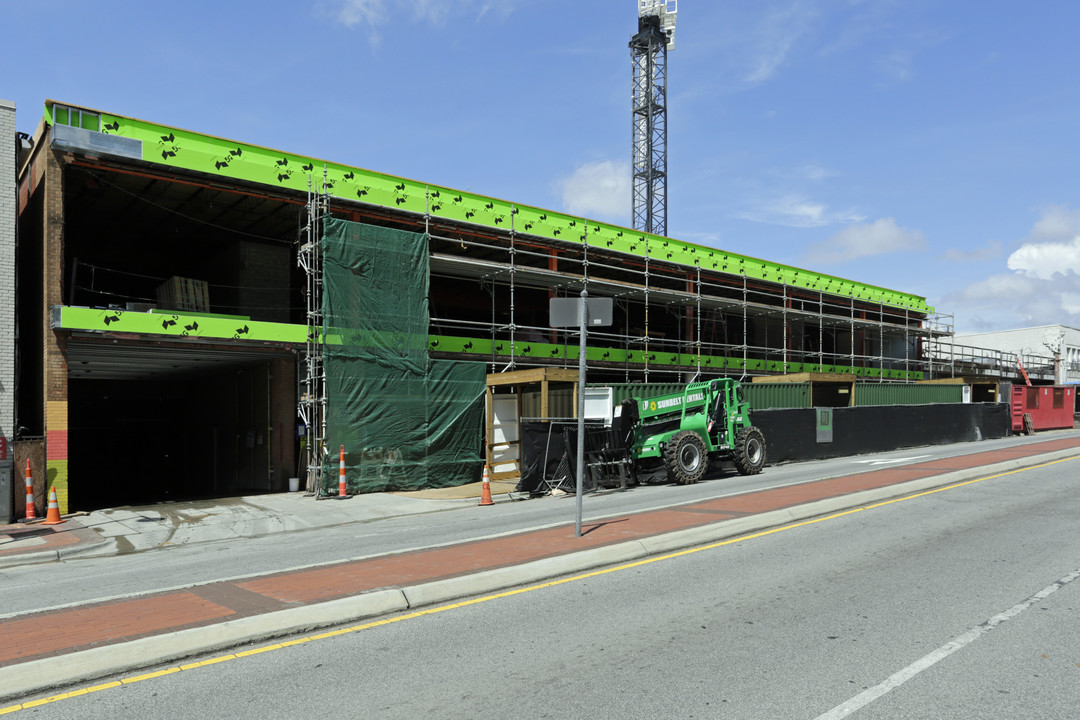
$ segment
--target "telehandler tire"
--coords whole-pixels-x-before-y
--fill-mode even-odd
[[[733,458],[737,471],[742,475],[751,475],[760,473],[765,464],[766,456],[766,448],[763,435],[758,428],[751,426],[737,432],[734,445]]]
[[[696,432],[685,430],[674,434],[665,448],[664,453],[664,460],[670,477],[678,484],[685,485],[697,483],[704,475],[708,466],[708,458],[703,440]]]

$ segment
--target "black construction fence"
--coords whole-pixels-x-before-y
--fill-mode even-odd
[[[1005,403],[948,404],[752,410],[751,420],[764,434],[769,465],[786,462],[854,456],[906,448],[1001,438],[1009,435],[1011,426],[1009,406]],[[576,486],[577,421],[541,421],[521,423],[522,453],[522,472],[517,491],[538,494],[559,490],[572,493]],[[592,423],[586,424],[586,470],[583,486],[587,489],[620,487],[637,482],[663,482],[664,474],[634,477],[625,460],[625,438],[628,431],[617,420],[611,429]]]
[[[949,404],[831,408],[831,441],[819,441],[820,409],[783,409],[752,411],[752,423],[761,429],[766,441],[768,463],[844,457],[914,447],[977,441],[1006,437],[1010,432],[1010,411],[1007,403]]]

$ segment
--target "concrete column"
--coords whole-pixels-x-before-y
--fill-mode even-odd
[[[302,477],[296,466],[296,379],[295,358],[289,357],[272,360],[270,364],[270,425],[269,430],[271,455],[270,462],[272,477],[271,491],[279,492],[287,489],[289,477]]]

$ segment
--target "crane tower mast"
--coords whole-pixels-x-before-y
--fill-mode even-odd
[[[629,43],[633,65],[633,164],[632,213],[634,230],[667,236],[667,81],[667,51],[674,48],[677,5],[676,0],[638,0],[639,17],[638,30]]]

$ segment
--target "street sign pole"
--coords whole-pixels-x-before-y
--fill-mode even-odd
[[[580,294],[579,313],[579,381],[578,385],[577,432],[576,501],[576,537],[581,537],[584,463],[584,448],[585,444],[584,429],[586,370],[587,324],[588,312],[587,301],[588,295],[587,290],[583,289]]]
[[[549,302],[549,326],[571,328],[576,325],[579,329],[579,371],[577,417],[578,443],[576,469],[576,536],[581,537],[581,528],[584,464],[585,431],[584,426],[587,346],[587,325],[611,327],[613,320],[613,298],[596,298],[589,300],[587,291],[583,289],[578,300],[569,297],[561,298],[551,298]]]

